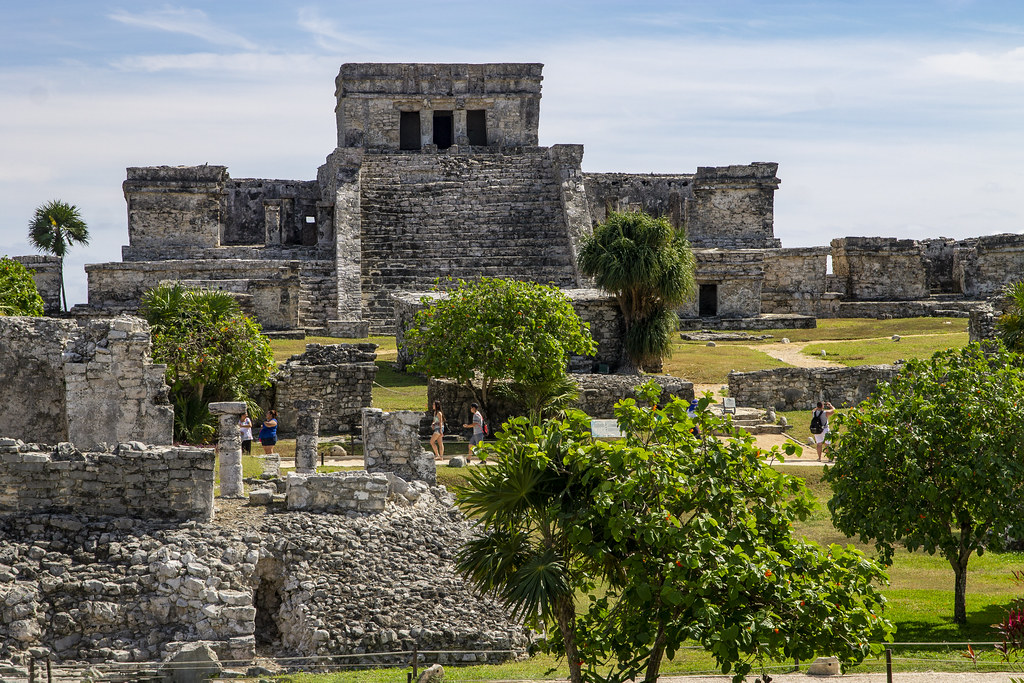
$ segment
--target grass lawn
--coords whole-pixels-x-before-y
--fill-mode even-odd
[[[838,342],[823,342],[819,344],[811,344],[804,348],[803,353],[812,356],[819,355],[821,350],[826,350],[827,359],[851,367],[860,365],[879,364],[888,364],[900,359],[917,358],[928,358],[937,351],[965,347],[968,342],[968,335],[965,331],[945,334],[931,334],[903,337],[897,342],[888,337]]]
[[[269,339],[274,355],[275,362],[282,363],[295,354],[300,354],[304,352],[307,344],[320,344],[324,345],[349,343],[353,344],[370,342],[378,345],[377,354],[379,360],[389,360],[394,361],[397,357],[396,341],[394,336],[375,336],[360,339],[312,336],[308,336],[304,339]]]
[[[788,338],[793,342],[803,342],[821,340],[847,340],[886,337],[897,335],[967,333],[967,319],[960,318],[921,317],[882,320],[855,318],[818,319],[816,329],[777,329],[749,332],[751,334],[772,334],[774,338],[755,343],[774,343],[784,337]]]
[[[714,347],[708,347],[702,342],[681,342],[674,343],[672,357],[664,360],[664,372],[673,376],[682,378],[695,383],[705,383],[726,384],[729,371],[749,371],[782,367],[787,367],[786,363],[773,358],[764,353],[737,345],[719,344]]]

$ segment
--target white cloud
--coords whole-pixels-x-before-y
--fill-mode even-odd
[[[260,78],[286,76],[290,78],[314,70],[319,72],[326,64],[337,68],[337,60],[306,54],[274,54],[259,52],[245,52],[228,54],[206,53],[138,55],[125,57],[114,61],[111,66],[126,71],[136,71],[153,73],[165,71],[187,71],[229,73],[236,75],[248,73]]]
[[[366,59],[365,52],[376,53],[380,51],[382,45],[378,42],[349,32],[340,31],[333,20],[324,18],[317,9],[308,7],[299,9],[298,18],[299,27],[312,35],[317,46],[324,50],[336,54],[353,53],[356,48],[364,52],[362,59]]]
[[[950,76],[972,80],[989,81],[1005,83],[1024,83],[1024,47],[1019,47],[1000,53],[984,53],[968,51],[930,55],[922,59],[922,65],[940,75]]]
[[[240,35],[216,26],[202,10],[168,6],[163,8],[142,13],[133,13],[123,10],[116,11],[108,15],[111,20],[127,25],[192,36],[219,46],[255,50],[257,45]]]

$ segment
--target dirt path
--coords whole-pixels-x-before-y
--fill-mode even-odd
[[[813,344],[823,343],[821,341],[803,343],[746,345],[746,348],[761,352],[795,367],[813,368],[818,367],[845,367],[840,364],[818,356],[811,356],[803,353],[803,349]]]

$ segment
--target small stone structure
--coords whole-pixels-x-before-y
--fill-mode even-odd
[[[431,485],[436,484],[436,467],[432,453],[424,449],[420,441],[420,423],[424,414],[418,411],[399,411],[387,412],[374,408],[364,408],[362,414],[362,436],[366,471],[370,473],[389,472],[406,481],[423,481]]]
[[[210,413],[218,417],[217,447],[221,483],[220,488],[220,497],[231,498],[239,498],[244,496],[244,486],[242,472],[242,458],[239,420],[248,408],[244,402],[212,402],[208,407]]]
[[[828,401],[837,407],[849,407],[854,406],[866,399],[880,382],[887,382],[894,378],[900,369],[900,365],[864,365],[853,367],[831,368],[797,368],[789,367],[749,372],[731,372],[728,377],[729,396],[735,398],[737,406],[760,408],[770,407],[781,411],[812,410],[818,401]]]
[[[294,407],[296,415],[296,436],[295,469],[296,473],[301,474],[315,473],[316,469],[319,425],[323,402],[316,399],[294,401]]]
[[[162,445],[172,443],[173,409],[168,402],[168,389],[164,380],[165,366],[153,364],[150,359],[150,334],[148,325],[139,318],[122,316],[81,322],[48,318],[0,317],[0,411],[0,434],[30,442],[70,441],[85,449],[131,441]]]
[[[328,345],[307,344],[305,353],[293,355],[271,379],[272,388],[260,394],[260,401],[264,408],[276,408],[279,412],[279,435],[292,435],[297,432],[297,416],[293,406],[297,400],[320,400],[322,404],[319,426],[320,432],[333,434],[351,432],[361,424],[361,410],[371,405],[373,382],[376,375],[376,343]]]
[[[61,443],[54,449],[38,444],[26,444],[17,439],[0,438],[0,515],[13,513],[26,516],[39,512],[54,512],[79,515],[112,515],[129,516],[137,519],[210,521],[213,517],[214,456],[212,450],[186,447],[148,446],[136,442],[119,444],[113,451],[81,452],[69,443]]]
[[[844,292],[851,298],[857,300],[917,300],[927,298],[930,294],[922,244],[915,240],[874,237],[847,237],[832,240],[833,267],[836,277],[844,282]]]
[[[430,488],[426,482],[418,480],[408,482],[390,472],[374,473],[357,471],[307,475],[291,474],[288,479],[286,501],[289,510],[321,511],[337,513],[378,513],[384,510],[389,502],[399,506],[413,505],[423,495],[429,492]]]

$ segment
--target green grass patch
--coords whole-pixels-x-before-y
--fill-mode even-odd
[[[427,380],[423,377],[415,374],[399,372],[392,367],[391,361],[383,360],[376,360],[377,372],[373,391],[372,402],[373,407],[380,408],[386,411],[405,410],[427,411]]]
[[[826,359],[851,367],[862,365],[888,364],[900,359],[921,358],[928,358],[938,351],[965,347],[968,342],[968,334],[963,332],[944,334],[933,334],[903,337],[898,341],[887,338],[864,339],[842,342],[825,342],[809,345],[801,352],[807,355],[818,356],[821,350],[826,350]]]
[[[374,336],[367,338],[345,338],[318,336],[308,336],[304,339],[269,339],[274,355],[275,362],[282,363],[287,360],[293,355],[304,353],[307,344],[319,344],[324,345],[348,343],[352,344],[370,342],[378,345],[377,354],[379,359],[389,359],[393,361],[397,358],[396,340],[394,336]]]
[[[719,344],[713,348],[699,342],[679,342],[674,344],[672,357],[664,360],[664,371],[668,374],[696,383],[726,383],[729,371],[750,371],[783,367],[787,367],[787,364],[759,351],[736,345]]]
[[[968,320],[963,318],[919,317],[882,320],[859,318],[818,319],[816,329],[771,329],[762,331],[748,332],[752,334],[771,334],[775,338],[754,343],[774,343],[785,336],[793,342],[804,342],[822,340],[846,340],[882,337],[890,337],[895,334],[901,335],[966,333]]]

